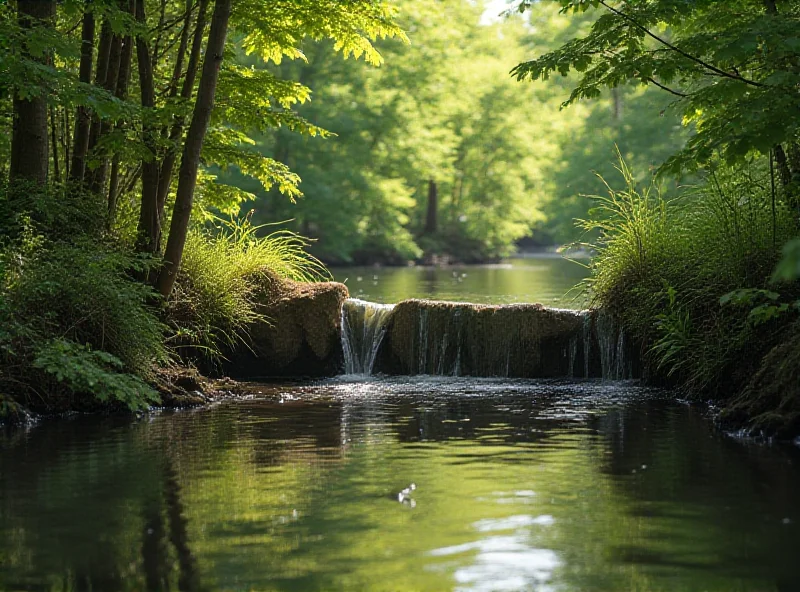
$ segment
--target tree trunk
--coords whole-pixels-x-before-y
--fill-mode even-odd
[[[61,136],[62,148],[64,152],[64,178],[65,180],[70,178],[70,168],[71,158],[70,149],[71,141],[70,132],[69,111],[66,109],[62,109],[62,122],[61,120],[62,131]]]
[[[84,176],[89,145],[89,139],[91,120],[91,114],[89,108],[81,105],[77,110],[76,114],[72,163],[70,169],[70,177],[73,181],[82,182]],[[87,6],[83,18],[81,37],[81,53],[79,73],[80,81],[90,85],[92,76],[94,42],[95,34],[95,21],[94,14],[89,11],[89,4],[91,0],[86,1]]]
[[[792,177],[786,154],[780,144],[779,144],[774,147],[775,158],[782,185],[785,189],[791,182],[791,177]]]
[[[104,87],[108,71],[109,63],[114,35],[108,20],[104,20],[101,28],[97,59],[94,84],[98,87]],[[87,154],[87,158],[93,151],[100,137],[102,122],[96,114],[91,117]],[[84,168],[84,173],[82,178],[85,183],[92,182],[92,173]]]
[[[44,185],[47,181],[49,163],[48,118],[47,97],[43,88],[40,95],[22,99],[15,93],[13,101],[13,126],[9,177],[11,181],[25,180]],[[18,0],[17,5],[19,26],[24,30],[29,29],[41,24],[50,28],[56,13],[56,0]],[[47,56],[34,58],[39,62],[47,63]],[[23,55],[29,55],[27,46],[21,48]]]
[[[157,290],[166,298],[171,293],[181,261],[190,219],[203,142],[208,126],[213,108],[220,67],[222,62],[232,0],[217,0],[212,18],[210,30],[197,97],[191,123],[186,137],[178,180],[178,185],[168,241],[165,249],[164,264],[157,281]]]
[[[60,183],[61,179],[59,158],[58,145],[58,134],[56,120],[55,110],[52,106],[49,108],[50,116],[50,127],[51,135],[50,142],[52,147],[53,169],[55,182]]]
[[[118,88],[118,82],[123,54],[123,37],[114,33],[111,43],[108,62],[106,68],[106,75],[102,85],[104,90],[116,95]],[[107,179],[108,157],[104,155],[100,157],[100,165],[91,173],[90,190],[97,195],[103,194]],[[112,122],[108,121],[101,121],[95,144],[108,134],[113,128]]]
[[[178,95],[178,86],[183,73],[183,65],[188,47],[189,35],[191,24],[194,0],[186,0],[186,8],[184,20],[182,26],[178,49],[176,55],[175,65],[173,69],[173,73],[169,88],[168,95],[171,99]]]
[[[146,121],[149,114],[145,113],[145,122],[143,126],[143,135],[144,143],[152,155],[142,162],[142,194],[138,232],[137,247],[141,252],[155,253],[160,250],[161,232],[161,218],[157,202],[159,171],[157,152],[156,131],[153,126]],[[146,39],[140,35],[136,39],[141,101],[145,111],[155,108],[155,95],[153,70],[149,48]],[[137,22],[146,23],[144,0],[138,0],[135,8]]]
[[[206,23],[206,16],[210,0],[200,0],[198,11],[186,73],[180,94],[181,98],[187,100],[191,99],[199,65],[203,39]],[[184,118],[176,118],[171,129],[169,138],[173,146],[167,152],[162,163],[160,173],[157,202],[160,212],[164,207],[171,183],[172,175],[177,156],[177,150],[175,146],[182,135],[185,123]]]
[[[436,182],[433,180],[428,180],[428,192],[426,218],[423,234],[430,235],[436,234],[438,227],[438,192]]]
[[[615,87],[611,89],[612,105],[612,116],[614,122],[619,122],[622,120],[623,112],[623,100],[621,92],[619,88]]]
[[[133,38],[128,34],[122,40],[119,68],[115,96],[121,100],[127,100],[131,75]],[[107,228],[111,229],[115,220],[119,190],[120,164],[119,155],[113,157],[109,187],[107,217]],[[134,0],[121,0],[121,6],[133,15],[135,11]]]

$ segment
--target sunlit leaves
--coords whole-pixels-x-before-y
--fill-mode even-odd
[[[567,43],[555,50],[518,65],[512,72],[519,79],[548,79],[553,72],[564,75],[574,70],[582,74],[564,105],[598,97],[603,88],[616,87],[629,81],[658,85],[680,97],[685,122],[696,125],[696,135],[683,151],[670,160],[665,169],[674,170],[702,165],[718,154],[730,162],[741,161],[752,149],[764,153],[776,144],[795,139],[800,131],[800,119],[790,115],[798,112],[797,86],[800,81],[797,65],[800,5],[795,2],[778,2],[778,14],[770,14],[761,0],[738,0],[723,3],[710,0],[630,0],[608,1],[560,1],[562,8],[571,12],[596,8],[599,15],[590,32]],[[530,8],[531,2],[522,2],[521,8]]]
[[[283,0],[271,1],[265,8],[263,0],[241,0],[236,3],[234,16],[238,25],[245,34],[243,46],[247,52],[259,55],[263,60],[278,63],[285,57],[295,59],[304,57],[298,46],[299,42],[306,36],[318,40],[328,38],[334,40],[334,48],[346,57],[364,58],[369,64],[381,64],[382,58],[371,42],[379,38],[392,37],[407,39],[401,28],[393,22],[394,9],[386,3],[372,0],[365,0],[354,2],[342,2],[335,0]]]
[[[207,165],[216,165],[224,169],[230,166],[235,166],[243,173],[257,179],[266,190],[276,184],[281,193],[293,200],[301,195],[298,185],[300,181],[299,177],[284,164],[267,157],[246,146],[253,143],[246,135],[234,131],[228,128],[218,128],[209,130],[203,146],[203,159]]]

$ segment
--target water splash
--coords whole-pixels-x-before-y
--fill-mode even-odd
[[[345,373],[349,375],[358,374],[368,375],[372,374],[377,354],[388,327],[388,321],[394,306],[389,304],[379,304],[351,298],[345,301],[342,310],[342,344],[344,353]]]

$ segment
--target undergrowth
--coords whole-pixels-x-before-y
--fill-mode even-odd
[[[9,399],[39,410],[54,411],[95,408],[98,404],[143,409],[160,400],[155,388],[157,368],[186,361],[193,356],[217,362],[225,352],[247,345],[248,329],[255,322],[269,322],[259,310],[259,292],[275,277],[308,282],[329,277],[323,265],[304,251],[309,241],[283,230],[260,238],[263,227],[251,226],[249,219],[225,221],[191,230],[175,292],[166,304],[150,286],[138,280],[160,263],[156,258],[138,255],[131,249],[131,229],[108,231],[101,200],[70,187],[58,187],[45,191],[32,186],[12,192],[0,185],[0,210],[14,212],[0,224],[0,419]]]
[[[4,222],[0,245],[0,390],[34,407],[52,410],[92,407],[97,400],[136,409],[145,408],[159,399],[156,391],[148,384],[154,365],[167,360],[163,337],[164,328],[152,306],[153,292],[149,287],[131,279],[131,272],[146,266],[149,262],[127,252],[102,235],[102,225],[91,219],[74,219],[75,205],[92,201],[89,196],[61,191],[45,192],[30,190],[11,195],[6,191],[0,193],[0,208],[14,208],[14,214]]]
[[[796,280],[775,284],[772,275],[784,245],[798,232],[797,215],[785,205],[779,192],[773,193],[768,168],[760,161],[740,170],[719,169],[710,173],[702,184],[686,189],[681,196],[667,201],[655,181],[641,188],[623,161],[618,168],[625,185],[620,191],[607,185],[607,195],[596,197],[597,205],[580,225],[599,236],[591,246],[596,252],[588,284],[596,305],[610,311],[645,348],[646,360],[653,374],[682,386],[698,396],[726,399],[748,382],[764,355],[783,338],[786,326],[798,315],[793,302],[799,295]]]
[[[226,351],[247,344],[249,326],[257,322],[270,322],[260,311],[258,298],[263,288],[275,277],[299,281],[313,281],[329,279],[330,275],[322,264],[306,252],[308,240],[290,231],[275,231],[264,237],[259,236],[265,227],[252,225],[249,218],[228,220],[216,219],[214,225],[192,229],[188,235],[181,267],[173,296],[168,305],[168,316],[173,332],[171,341],[174,347],[184,351],[188,350],[213,363],[218,362]]]

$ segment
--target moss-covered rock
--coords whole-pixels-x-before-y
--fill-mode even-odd
[[[539,304],[504,305],[500,306],[419,300],[406,300],[396,305],[376,362],[375,370],[392,374],[422,374],[525,377],[556,377],[569,375],[574,358],[574,346],[584,331],[584,316],[581,312],[546,308]]]
[[[337,374],[342,365],[341,328],[341,307],[348,294],[346,286],[337,282],[304,283],[272,277],[265,281],[260,297],[259,312],[269,320],[250,326],[250,343],[227,355],[224,371],[232,377],[245,378],[264,376],[328,376]]]
[[[796,323],[787,329],[782,339],[762,358],[758,371],[754,374],[740,394],[736,397],[722,413],[723,422],[733,427],[748,426],[754,432],[783,439],[796,437],[800,432],[800,323]]]
[[[0,425],[6,424],[11,425],[18,425],[28,423],[32,417],[31,413],[24,407],[11,398],[0,393]]]

